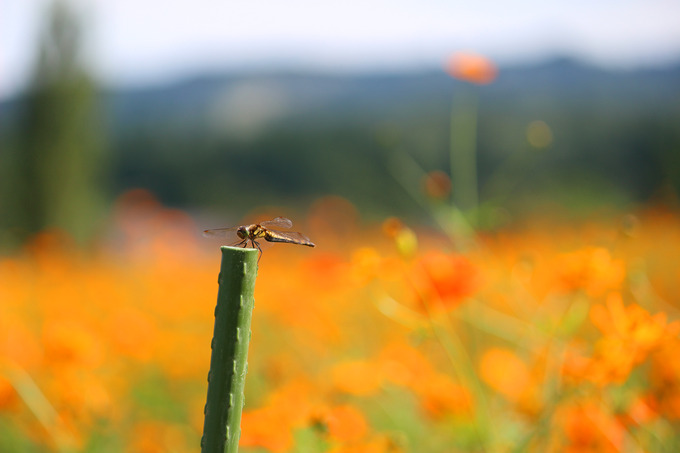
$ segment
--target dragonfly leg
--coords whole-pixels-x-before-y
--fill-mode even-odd
[[[251,242],[256,246],[259,251],[258,262],[258,266],[262,255],[262,250],[258,242],[254,241]]]

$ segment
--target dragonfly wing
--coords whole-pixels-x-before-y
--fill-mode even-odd
[[[277,217],[277,218],[267,221],[260,222],[259,225],[265,228],[270,228],[277,229],[281,228],[286,229],[291,228],[293,224],[291,220],[283,217]]]
[[[315,247],[315,244],[307,237],[301,233],[297,232],[290,232],[272,231],[270,230],[266,232],[265,239],[270,242],[281,242],[292,243],[311,247]]]
[[[222,237],[233,238],[237,237],[236,235],[236,231],[239,227],[228,227],[230,228],[225,228],[211,229],[203,231],[203,237]]]

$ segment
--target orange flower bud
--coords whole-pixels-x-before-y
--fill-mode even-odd
[[[446,72],[454,78],[477,84],[487,84],[492,82],[496,78],[498,71],[496,66],[490,59],[478,54],[466,52],[457,52],[447,59],[445,66]]]
[[[423,189],[427,196],[433,199],[441,200],[445,199],[449,196],[451,188],[451,181],[448,175],[441,171],[432,171],[423,178]]]

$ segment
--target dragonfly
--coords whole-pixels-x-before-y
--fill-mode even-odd
[[[261,258],[262,250],[258,241],[263,239],[269,242],[279,242],[296,244],[311,247],[315,247],[314,243],[302,233],[282,230],[290,229],[293,225],[292,221],[284,217],[277,217],[271,220],[265,221],[255,224],[204,230],[203,235],[207,237],[222,237],[233,238],[234,236],[239,239],[232,245],[245,247],[250,243],[252,248],[258,248]]]

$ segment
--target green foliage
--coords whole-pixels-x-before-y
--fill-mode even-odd
[[[387,166],[396,153],[408,153],[425,171],[450,169],[449,157],[451,102],[457,103],[466,87],[442,74],[336,77],[319,75],[247,74],[192,81],[140,93],[116,93],[109,97],[116,129],[117,191],[132,186],[148,187],[169,203],[241,213],[260,204],[304,206],[319,195],[338,194],[351,200],[368,216],[398,215],[418,219],[423,213],[395,181]],[[680,121],[680,86],[671,76],[679,71],[675,68],[627,73],[605,72],[564,60],[539,66],[502,69],[497,82],[479,89],[477,151],[481,205],[491,203],[516,214],[548,205],[579,212],[613,204],[619,205],[647,200],[668,184],[680,187],[680,167],[677,160],[680,133],[673,125]],[[264,109],[254,97],[252,105],[231,103],[229,94],[248,82],[249,86],[276,87],[281,98],[289,99],[265,118],[247,124],[243,118],[253,116],[248,110]],[[527,137],[528,126],[537,120],[546,124],[553,138],[543,147],[532,146]]]
[[[238,216],[261,204],[306,207],[319,196],[334,194],[349,198],[370,220],[395,215],[419,222],[423,209],[406,194],[388,167],[396,155],[407,154],[426,172],[440,170],[450,174],[450,141],[476,142],[478,201],[480,226],[501,209],[507,219],[544,208],[581,213],[608,206],[622,207],[651,199],[669,200],[668,193],[680,189],[680,81],[678,67],[625,72],[605,71],[566,60],[500,69],[498,80],[478,90],[477,137],[451,136],[451,107],[463,107],[458,102],[468,87],[442,73],[343,76],[281,73],[250,73],[207,76],[164,86],[92,94],[93,86],[76,66],[73,34],[62,33],[61,45],[42,46],[61,57],[42,57],[32,91],[20,100],[0,106],[8,114],[3,129],[21,137],[11,141],[4,137],[3,148],[15,151],[0,154],[0,164],[12,178],[3,178],[3,227],[18,227],[24,235],[48,225],[63,227],[81,239],[93,231],[102,207],[105,163],[116,194],[135,187],[148,188],[168,204]],[[547,125],[552,139],[543,146],[532,145],[527,136],[529,126],[537,120]],[[105,161],[102,147],[104,127],[95,119],[107,115],[113,160]],[[452,184],[460,196],[460,173]],[[462,131],[471,127],[456,121]]]
[[[80,241],[88,240],[98,225],[103,211],[103,188],[106,184],[103,175],[103,130],[96,106],[97,100],[95,86],[79,63],[80,43],[80,31],[75,17],[63,2],[55,2],[49,12],[49,22],[42,41],[31,85],[18,107],[15,145],[6,157],[9,168],[3,203],[6,208],[2,226],[10,229],[17,240],[49,227],[61,228]]]

